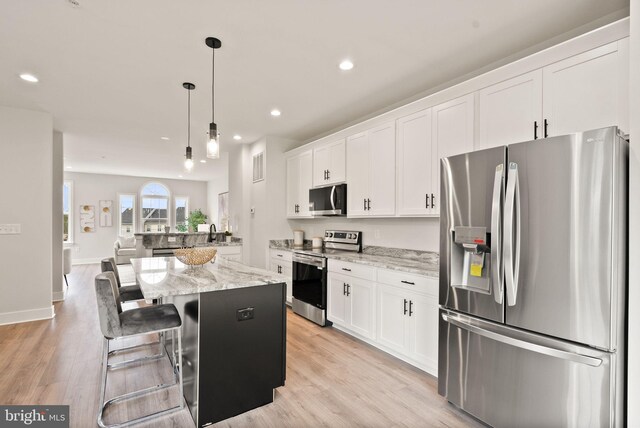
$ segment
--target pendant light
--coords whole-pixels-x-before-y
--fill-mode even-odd
[[[190,146],[190,95],[191,91],[195,89],[195,85],[186,81],[182,86],[188,90],[188,114],[187,129],[188,139],[187,137],[188,144],[186,148],[185,160],[184,165],[187,170],[190,171],[192,170],[194,164],[192,158],[192,149]]]
[[[221,47],[221,42],[219,39],[212,37],[207,37],[205,41],[206,45],[212,49],[212,120],[209,129],[209,139],[207,144],[206,157],[213,159],[218,159],[220,155],[219,135],[215,121],[214,110],[215,100],[214,96],[215,58],[215,50]]]

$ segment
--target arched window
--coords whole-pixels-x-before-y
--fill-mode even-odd
[[[141,206],[141,218],[142,232],[164,232],[165,226],[170,226],[170,220],[169,216],[170,212],[169,206],[170,196],[170,192],[168,188],[161,183],[151,182],[143,186],[140,192]]]

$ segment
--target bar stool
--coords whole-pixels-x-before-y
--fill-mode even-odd
[[[123,311],[121,305],[115,274],[111,271],[96,275],[95,286],[97,303],[101,332],[104,337],[103,344],[102,375],[100,397],[100,409],[97,416],[97,422],[100,427],[114,426],[123,427],[142,422],[178,411],[184,408],[183,387],[181,317],[173,304],[156,305]],[[117,396],[105,402],[105,395],[108,369],[121,367],[150,358],[148,356],[110,365],[108,361],[110,340],[162,332],[172,332],[172,348],[175,382],[171,384],[162,384]],[[114,425],[104,425],[103,414],[106,408],[115,403],[120,402],[173,386],[179,385],[180,405]],[[177,351],[175,347],[175,334],[177,330]]]
[[[113,257],[102,259],[101,264],[101,269],[103,273],[110,271],[114,273],[117,286],[119,290],[121,301],[125,302],[137,300],[144,300],[144,297],[140,288],[138,285],[122,285],[120,279],[118,269],[114,258]]]

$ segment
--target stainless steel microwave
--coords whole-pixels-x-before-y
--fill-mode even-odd
[[[347,216],[347,184],[341,184],[311,189],[309,191],[309,208],[312,215],[323,216]]]

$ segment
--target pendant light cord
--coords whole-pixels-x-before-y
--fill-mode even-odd
[[[190,95],[191,91],[192,90],[188,89],[188,122],[187,120],[188,127],[187,125],[188,131],[188,147],[190,147]]]
[[[211,122],[215,122],[215,92],[216,70],[216,49],[212,48],[213,53],[211,55]]]

